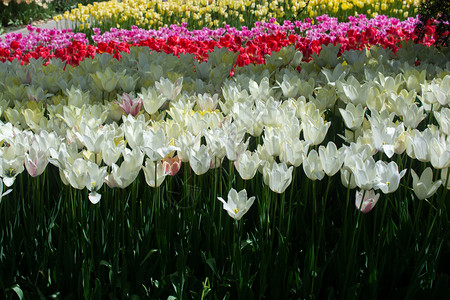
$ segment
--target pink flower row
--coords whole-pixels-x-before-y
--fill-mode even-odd
[[[327,15],[321,15],[314,20],[310,19],[294,22],[286,21],[280,26],[273,17],[268,23],[256,22],[254,27],[250,29],[244,26],[240,30],[228,25],[214,30],[207,28],[189,31],[185,23],[181,26],[173,25],[156,30],[146,30],[133,26],[131,30],[111,28],[109,32],[101,32],[98,28],[94,29],[92,39],[96,44],[101,43],[118,42],[135,43],[152,38],[166,39],[173,36],[193,41],[199,41],[218,40],[227,34],[241,38],[244,43],[257,37],[284,31],[288,34],[297,34],[310,40],[319,40],[328,37],[332,43],[339,37],[346,36],[348,31],[361,32],[371,28],[376,28],[380,37],[385,37],[389,29],[395,28],[404,32],[413,32],[418,19],[412,17],[402,22],[398,19],[380,15],[370,19],[363,15],[348,18],[348,22],[338,22],[337,18],[332,18]],[[88,42],[84,33],[74,33],[71,29],[57,30],[41,29],[28,26],[29,34],[25,36],[13,33],[7,34],[4,40],[0,39],[0,48],[9,49],[13,41],[18,42],[20,51],[29,51],[34,50],[39,46],[44,46],[50,49],[58,49],[70,46],[74,40],[87,44]]]

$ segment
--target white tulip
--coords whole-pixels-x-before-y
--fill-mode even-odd
[[[76,137],[80,140],[81,143],[84,144],[89,151],[97,154],[101,152],[101,148],[104,141],[104,132],[98,127],[90,127],[87,123],[83,123],[81,124],[80,125],[80,132],[75,132]]]
[[[118,139],[116,140],[111,138],[104,141],[101,146],[101,154],[103,161],[106,165],[111,166],[115,163],[116,163],[126,146],[126,143],[124,139]]]
[[[30,176],[35,177],[42,174],[44,171],[48,163],[48,159],[46,151],[47,149],[43,150],[39,148],[39,146],[38,142],[33,142],[28,152],[26,154],[25,152],[25,157],[24,164]]]
[[[429,148],[430,150],[430,144],[433,137],[433,133],[428,128],[421,132],[416,129],[413,130],[408,137],[409,142],[406,149],[407,153],[411,158],[416,159],[422,162],[429,162],[431,158]]]
[[[361,104],[363,106],[367,105],[368,96],[373,83],[369,82],[362,84],[357,80],[354,76],[350,75],[346,82],[340,81],[336,81],[336,88],[339,96],[344,103],[348,103],[351,102],[355,105]]]
[[[436,119],[439,125],[439,128],[441,132],[447,135],[450,135],[450,108],[444,107],[439,111],[441,112],[435,111],[433,112]]]
[[[157,161],[163,158],[173,151],[179,150],[179,148],[170,144],[169,140],[167,139],[163,129],[161,128],[155,131],[155,130],[151,128],[144,131],[143,136],[144,142],[141,148],[144,153],[153,161]]]
[[[148,89],[144,88],[141,89],[141,93],[137,93],[138,97],[142,99],[143,105],[146,112],[151,115],[152,114],[156,113],[161,106],[166,102],[167,98],[162,94],[158,92],[157,92],[154,88],[150,87]]]
[[[106,176],[105,181],[109,187],[113,188],[114,187],[126,188],[128,186],[137,178],[141,169],[143,163],[144,155],[140,150],[136,149],[131,151],[127,148],[122,152],[123,156],[123,160],[120,167],[114,163],[112,164],[111,173]]]
[[[157,161],[157,162],[150,160],[152,159],[147,158],[145,163],[145,167],[143,166],[142,166],[147,184],[152,187],[159,187],[163,182],[167,174],[164,170],[164,167],[161,161]]]
[[[325,148],[323,145],[319,146],[319,156],[324,172],[330,177],[336,174],[340,169],[343,163],[344,159],[344,154],[345,148],[342,147],[338,150],[334,142],[329,142]]]
[[[355,175],[350,170],[343,168],[341,168],[340,172],[341,182],[343,186],[350,189],[354,189],[357,185],[355,179]]]
[[[447,106],[450,102],[450,93],[448,92],[450,85],[450,75],[446,75],[441,81],[435,80],[430,83],[421,84],[422,90],[422,97],[418,98],[423,102],[424,106],[429,105],[437,104],[438,103],[443,106]]]
[[[447,189],[450,189],[450,179],[448,175],[450,174],[450,168],[446,168],[441,170],[441,177],[442,183],[444,186],[445,188],[445,185]]]
[[[195,174],[200,175],[204,174],[205,173],[210,169],[211,165],[211,158],[208,151],[208,147],[204,145],[202,145],[197,149],[194,147],[190,148],[188,152],[190,165]]]
[[[430,140],[429,145],[430,160],[433,167],[437,169],[444,169],[450,166],[450,137],[443,134],[436,135]]]
[[[253,136],[260,136],[264,128],[262,117],[266,108],[262,105],[254,105],[253,101],[247,101],[245,102],[237,102],[233,104],[232,110],[232,114],[234,119],[237,126],[241,127],[246,128],[247,132]],[[255,103],[261,103],[258,101]]]
[[[11,145],[2,151],[0,158],[0,172],[1,172],[0,176],[3,177],[3,183],[8,187],[12,186],[16,178],[16,176],[24,171],[24,149],[23,145],[17,144],[9,144]]]
[[[420,179],[413,169],[411,169],[411,174],[413,178],[413,189],[416,196],[421,200],[431,197],[437,190],[442,184],[442,180],[438,180],[434,182],[432,180],[433,175],[431,167],[427,167],[421,174]]]
[[[365,115],[366,107],[364,107],[360,104],[359,103],[356,107],[353,103],[348,103],[345,109],[339,108],[339,110],[344,120],[345,125],[350,129],[354,131],[360,127],[363,121]]]
[[[331,122],[327,122],[320,116],[313,118],[306,115],[305,120],[302,124],[304,139],[311,145],[317,145],[321,143],[324,139],[331,124]]]
[[[379,189],[385,194],[395,192],[399,185],[400,179],[406,174],[406,168],[399,173],[397,164],[393,161],[387,163],[383,161],[376,161],[376,167],[377,175],[380,181],[374,185],[374,188]]]
[[[97,192],[102,186],[107,175],[107,167],[100,167],[95,163],[88,161],[87,166],[86,182],[85,184],[87,188],[90,192],[88,197],[91,203],[95,204],[99,202],[101,198],[101,194],[97,193]]]
[[[88,166],[87,161],[81,158],[77,158],[73,163],[72,166],[67,165],[65,166],[69,169],[64,169],[63,171],[66,179],[67,179],[69,184],[73,187],[80,190],[85,188],[86,186],[86,178]]]
[[[175,140],[175,145],[180,149],[176,151],[181,161],[185,162],[189,161],[189,152],[191,148],[196,148],[197,150],[200,146],[201,140],[201,135],[194,136],[193,134],[188,131],[184,131],[180,133],[180,134]]]
[[[234,164],[238,172],[242,179],[247,180],[248,180],[252,179],[255,175],[261,162],[261,161],[257,153],[256,153],[246,150],[246,151],[240,154]]]
[[[225,146],[220,137],[223,133],[223,129],[208,129],[210,130],[205,130],[203,133],[208,147],[214,160],[218,159],[221,160],[226,156],[226,150]]]
[[[216,108],[219,101],[218,96],[219,96],[217,93],[211,96],[210,94],[206,93],[202,94],[198,94],[197,97],[198,97],[197,102],[199,106],[202,111],[214,111]]]
[[[238,155],[243,152],[247,149],[249,142],[249,138],[245,143],[243,141],[245,134],[245,128],[239,127],[233,122],[227,121],[222,124],[222,128],[223,132],[219,138],[224,146],[226,151],[226,155],[229,160],[234,161],[236,160]]]
[[[127,144],[133,149],[139,148],[143,146],[145,142],[144,139],[144,132],[146,129],[148,122],[145,121],[145,116],[141,114],[136,118],[131,115],[123,116],[123,124],[122,126]]]
[[[290,184],[292,179],[293,166],[287,167],[287,164],[284,162],[277,164],[276,162],[270,163],[266,162],[263,171],[263,175],[265,184],[268,184],[270,189],[274,192],[279,193],[283,193]]]
[[[347,74],[349,69],[344,70],[343,66],[341,63],[337,64],[333,70],[331,70],[325,67],[321,71],[325,78],[329,86],[335,86],[336,81],[342,81]]]
[[[413,129],[417,127],[423,119],[425,119],[426,115],[424,112],[424,108],[422,105],[420,108],[414,103],[412,103],[412,104],[404,108],[402,115],[403,121],[406,127],[411,128]]]
[[[281,148],[281,152],[279,157],[281,161],[283,161],[295,167],[299,167],[302,163],[308,152],[309,148],[309,144],[305,141],[297,138],[291,141],[289,140],[284,141]]]
[[[249,102],[249,105],[253,106],[254,102],[252,96],[251,98],[246,90],[241,88],[240,84],[233,82],[226,82],[222,88],[222,94],[225,101],[224,102],[220,101],[219,102],[220,107],[222,111],[225,115],[229,114],[235,103],[242,102]]]
[[[356,159],[355,164],[355,168],[352,170],[355,177],[355,181],[358,187],[362,189],[368,190],[372,189],[375,185],[379,183],[378,172],[377,174],[376,164],[372,156],[363,161],[360,157],[355,157]]]
[[[405,131],[403,123],[400,123],[397,127],[393,124],[379,123],[378,126],[376,124],[372,124],[372,129],[373,139],[374,145],[378,150],[384,152],[390,159],[394,155],[395,151],[395,145],[394,147],[395,140],[399,135]],[[393,125],[395,126],[389,126]]]
[[[271,87],[270,89],[269,78],[267,77],[263,77],[260,82],[259,84],[251,79],[249,81],[249,88],[250,94],[253,99],[254,100],[258,100],[257,99],[262,101],[265,102],[269,99],[269,97],[273,96],[272,89]]]
[[[273,156],[279,156],[281,152],[281,146],[282,142],[284,139],[281,135],[279,129],[267,126],[266,125],[264,132],[263,141],[263,145],[266,149],[269,154]]]
[[[71,90],[67,89],[66,88],[65,93],[67,96],[68,105],[70,106],[81,107],[84,105],[89,104],[89,91],[85,92],[79,88],[76,88],[76,87],[72,85],[70,89]]]
[[[283,79],[281,83],[282,84],[278,83],[282,91],[284,97],[287,98],[295,98],[298,96],[301,84],[300,79],[298,76],[290,76],[287,74],[283,74]]]
[[[322,180],[325,175],[324,171],[323,170],[322,165],[317,152],[314,148],[308,154],[306,158],[304,159],[303,164],[303,169],[307,177],[312,180]]]
[[[247,199],[247,193],[245,189],[238,192],[232,188],[228,193],[227,202],[222,198],[218,196],[218,200],[223,203],[223,207],[227,212],[229,216],[236,220],[240,220],[245,213],[249,210],[255,199],[255,197],[253,196]]]
[[[171,101],[175,100],[176,98],[180,93],[182,88],[183,78],[184,77],[179,77],[173,84],[170,79],[162,78],[161,77],[160,81],[155,82],[155,86],[161,94],[163,94],[165,98]]]

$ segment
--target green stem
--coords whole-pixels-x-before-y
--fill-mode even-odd
[[[231,190],[234,177],[234,170],[233,161],[230,160],[229,163],[229,169],[228,186],[228,190]]]
[[[316,185],[316,181],[315,179],[312,183],[313,201],[312,206],[311,227],[311,244],[313,248],[312,252],[314,253],[315,245],[315,224],[316,220],[315,216],[317,211],[317,204]],[[317,265],[317,256],[313,254],[313,270],[311,270],[312,275],[311,290],[311,294],[314,294],[314,289],[315,279],[317,275],[316,273]],[[317,248],[319,248],[320,242],[319,240],[318,243]]]
[[[379,237],[377,245],[376,255],[375,259],[375,263],[374,265],[376,270],[378,267],[379,258],[381,247],[383,244],[382,240],[383,241],[384,240],[383,236],[384,226],[384,221],[386,213],[387,207],[389,201],[389,197],[386,197],[383,209],[383,212],[381,217],[380,228],[378,231],[379,232],[378,237]],[[376,230],[375,228],[374,233]]]
[[[233,256],[232,260],[235,267],[234,275],[237,282],[238,298],[238,299],[242,299],[243,282],[242,277],[242,263],[241,256],[240,239],[241,233],[239,221],[235,220],[234,224],[233,233],[233,239],[234,243],[233,250]]]
[[[356,222],[355,226],[353,230],[351,242],[350,247],[348,251],[348,262],[354,262],[356,258],[355,255],[356,257],[357,247],[355,250],[355,242],[357,246],[358,244],[359,238],[359,234],[360,230],[359,230],[361,211],[360,209],[362,204],[362,200],[360,206],[356,211],[357,216],[356,217]],[[347,289],[347,287],[352,284],[349,284],[351,267],[353,266],[353,263],[347,263],[346,272],[345,271],[344,289]],[[362,197],[362,199],[364,199],[364,195],[366,191],[364,190]],[[345,290],[344,295],[346,295],[347,294],[347,290]]]

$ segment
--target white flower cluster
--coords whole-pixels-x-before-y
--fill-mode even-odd
[[[175,175],[181,161],[188,163],[197,176],[221,166],[224,159],[232,161],[239,175],[245,180],[251,180],[258,171],[263,175],[264,183],[277,193],[283,193],[292,181],[293,169],[301,166],[309,180],[319,180],[339,173],[343,186],[365,190],[356,194],[358,210],[369,211],[378,198],[372,190],[379,190],[385,194],[395,192],[407,170],[399,170],[395,158],[404,153],[410,158],[428,164],[441,171],[441,179],[433,182],[431,169],[427,168],[420,177],[411,169],[414,191],[419,199],[429,198],[443,182],[450,188],[446,170],[450,167],[449,109],[450,97],[450,64],[444,54],[423,46],[415,48],[416,53],[403,56],[400,50],[396,56],[383,48],[374,48],[369,51],[348,51],[330,66],[323,58],[333,48],[324,46],[319,59],[321,67],[314,61],[298,63],[298,53],[292,52],[291,59],[277,59],[273,52],[270,64],[235,68],[233,77],[229,78],[230,67],[221,63],[230,60],[229,54],[222,51],[208,62],[198,66],[202,71],[198,73],[185,63],[193,61],[188,55],[176,59],[165,54],[145,54],[138,50],[118,62],[100,56],[75,68],[58,69],[57,61],[44,68],[33,62],[27,67],[8,62],[0,67],[0,75],[7,79],[0,94],[1,112],[6,122],[0,124],[0,174],[5,185],[12,186],[15,177],[26,169],[31,176],[37,176],[43,172],[49,162],[58,168],[62,182],[77,189],[88,188],[89,198],[94,204],[100,200],[99,190],[105,182],[109,187],[124,188],[131,184],[142,170],[148,185],[158,187],[167,175]],[[237,218],[241,217],[238,208],[230,208]],[[420,66],[413,66],[418,57],[421,61]]]

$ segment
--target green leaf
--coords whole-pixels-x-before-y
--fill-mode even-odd
[[[154,253],[158,251],[157,249],[151,249],[147,254],[143,261],[142,261],[140,265],[142,266],[150,256]]]
[[[105,266],[110,269],[112,268],[112,264],[104,260],[101,260],[99,264],[101,267],[101,265]]]
[[[46,299],[45,295],[41,292],[39,288],[36,287],[39,297],[41,300],[46,300]]]
[[[11,288],[17,295],[18,296],[20,300],[24,299],[24,297],[23,292],[18,284],[17,284],[12,287]]]
[[[220,279],[220,276],[217,271],[217,267],[215,258],[210,258],[206,260],[207,265],[208,265],[215,275]]]

